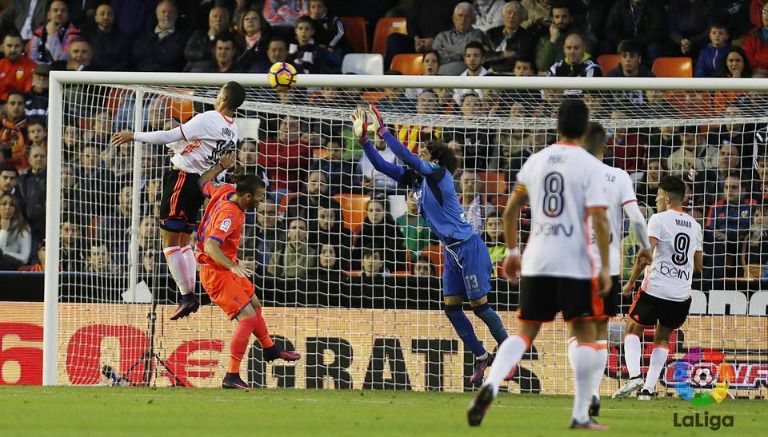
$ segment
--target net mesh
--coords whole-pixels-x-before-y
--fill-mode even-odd
[[[239,256],[257,271],[253,280],[275,342],[305,355],[296,365],[264,362],[257,342],[249,351],[242,374],[253,386],[315,388],[368,388],[461,391],[479,387],[469,383],[473,362],[441,310],[442,247],[419,216],[412,196],[372,168],[353,138],[349,116],[354,107],[376,101],[393,133],[414,152],[422,141],[441,138],[461,157],[463,165],[453,176],[468,220],[486,242],[496,267],[490,299],[510,332],[516,332],[517,288],[498,276],[504,252],[501,215],[517,173],[528,156],[555,141],[555,119],[560,99],[579,94],[589,105],[591,118],[604,124],[610,140],[605,162],[627,170],[635,182],[639,203],[648,217],[654,212],[656,186],[663,173],[683,175],[690,189],[687,208],[705,229],[705,271],[694,280],[692,314],[670,343],[670,363],[700,350],[684,382],[709,388],[723,359],[736,369],[731,388],[740,396],[765,396],[768,382],[768,300],[760,282],[768,262],[768,226],[762,205],[768,195],[768,163],[766,156],[768,93],[744,92],[504,90],[298,88],[281,94],[259,87],[248,89],[246,102],[235,115],[241,137],[237,163],[269,180],[268,200],[248,214]],[[216,387],[225,371],[232,325],[197,285],[204,304],[191,318],[176,322],[167,320],[178,298],[162,254],[157,222],[163,173],[171,167],[165,145],[133,144],[114,146],[108,141],[113,132],[123,129],[149,131],[169,129],[212,107],[218,88],[210,87],[80,85],[63,86],[63,125],[50,128],[62,130],[61,178],[59,327],[59,384],[93,384],[103,382],[105,374],[121,383],[151,383]],[[566,332],[561,320],[544,326],[534,348],[526,355],[509,390],[538,393],[571,393],[573,389],[565,349]],[[601,389],[610,394],[627,376],[621,345],[623,325],[617,318],[610,325],[608,376]],[[624,278],[628,277],[637,243],[628,233],[623,240]],[[480,339],[490,350],[497,345],[481,321],[468,312]],[[682,382],[667,367],[659,389],[672,395]],[[141,147],[140,175],[134,177],[134,147]],[[652,331],[645,337],[644,372],[650,356]],[[521,243],[527,238],[528,214],[523,211]],[[396,158],[379,142],[384,157],[396,163]],[[133,196],[139,196],[138,216],[134,214]],[[159,304],[153,317],[151,297]],[[163,363],[145,354],[153,350]],[[133,236],[138,251],[130,250]]]

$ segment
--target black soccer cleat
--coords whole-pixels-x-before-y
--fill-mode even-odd
[[[493,390],[490,385],[484,385],[480,390],[476,396],[471,402],[467,414],[468,422],[470,426],[475,427],[480,426],[485,415],[494,399]]]
[[[302,357],[298,352],[286,351],[282,349],[275,344],[271,347],[263,350],[263,359],[269,362],[273,361],[277,359],[281,359],[290,362],[297,361]]]
[[[227,373],[222,381],[221,387],[224,389],[236,389],[245,391],[249,391],[250,387],[243,381],[238,373]]]
[[[600,400],[597,396],[593,395],[592,398],[589,408],[589,413],[588,413],[590,417],[599,417],[600,405]]]
[[[200,306],[199,300],[197,298],[194,294],[191,293],[186,295],[182,295],[182,301],[172,315],[171,314],[170,320],[177,320],[181,318],[187,317],[191,314],[197,312]]]

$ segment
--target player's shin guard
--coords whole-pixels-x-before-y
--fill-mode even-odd
[[[184,271],[183,271],[185,286],[190,293],[195,291],[197,268],[197,263],[194,254],[193,248],[190,246],[185,246],[180,250],[183,256],[184,266]]]
[[[575,386],[574,403],[571,417],[581,424],[589,420],[588,411],[592,395],[595,363],[597,359],[597,352],[592,344],[584,343],[579,343],[575,349],[571,359],[575,376]]]
[[[526,350],[530,347],[530,339],[521,335],[515,335],[507,338],[500,346],[496,354],[489,376],[487,377],[485,385],[491,385],[495,397],[498,392],[500,383],[504,380],[512,369],[518,364]]]
[[[629,377],[631,379],[640,377],[641,373],[640,366],[641,355],[642,351],[640,338],[634,334],[627,334],[624,339],[624,346],[625,362],[628,369]]]
[[[651,393],[655,393],[655,387],[663,367],[666,363],[669,351],[667,346],[655,345],[650,358],[650,364],[643,389],[647,390]]]
[[[509,336],[504,326],[502,321],[498,315],[488,303],[485,303],[473,308],[473,312],[486,324],[495,340],[500,344]]]
[[[464,313],[461,305],[445,305],[444,310],[449,320],[453,326],[456,332],[462,340],[465,346],[470,349],[476,358],[485,356],[487,352],[477,337],[470,321]]]
[[[235,328],[230,346],[230,358],[227,373],[239,373],[240,365],[249,344],[250,335],[258,324],[259,315],[239,319]]]
[[[167,262],[168,268],[182,295],[191,293],[193,289],[188,288],[189,282],[185,279],[189,276],[186,272],[187,268],[183,253],[182,252],[182,248],[178,246],[171,246],[163,249],[164,254]]]
[[[257,321],[253,328],[251,332],[256,336],[263,350],[272,347],[274,343],[271,338],[265,321],[262,315],[262,308],[258,307],[256,310],[256,315]]]

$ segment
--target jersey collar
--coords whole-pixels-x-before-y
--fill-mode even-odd
[[[229,125],[233,124],[234,123],[234,119],[225,115],[222,113],[217,111],[225,120]]]
[[[232,192],[226,195],[226,200],[236,205],[241,211],[245,212],[245,210],[241,207],[239,203],[232,200],[231,201],[231,196],[235,195],[237,193]]]
[[[577,144],[572,142],[563,142],[559,141],[555,143],[554,144],[562,146],[575,147],[581,147]]]

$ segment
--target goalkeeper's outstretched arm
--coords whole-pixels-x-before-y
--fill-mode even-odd
[[[391,163],[383,159],[375,147],[370,141],[367,134],[368,126],[367,114],[364,109],[358,108],[353,113],[351,117],[353,124],[354,133],[363,148],[364,152],[376,170],[386,175],[399,183],[405,173],[405,168]]]
[[[371,112],[374,116],[372,123],[377,135],[384,140],[395,155],[411,168],[423,175],[429,175],[433,173],[435,169],[429,162],[421,159],[415,155],[398,140],[388,129],[384,123],[380,113],[374,105],[370,105]]]

